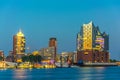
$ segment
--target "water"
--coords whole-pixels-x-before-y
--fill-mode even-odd
[[[47,69],[30,69],[32,70],[28,69],[14,69],[0,70],[0,80],[120,80],[120,67],[80,67],[78,68],[63,68]]]

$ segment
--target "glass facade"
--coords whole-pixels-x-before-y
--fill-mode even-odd
[[[91,22],[87,24],[83,24],[82,29],[81,27],[81,32],[77,34],[77,50],[94,50],[92,49],[97,50],[103,50],[104,52],[104,50],[108,51],[109,49],[109,37],[105,32],[103,33],[100,32],[99,27],[95,27],[93,23]]]

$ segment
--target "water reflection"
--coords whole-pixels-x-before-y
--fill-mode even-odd
[[[22,80],[26,79],[28,75],[27,74],[27,70],[25,69],[15,69],[13,73],[14,76],[12,77],[17,80]]]
[[[31,69],[33,70],[25,69],[16,69],[14,70],[15,69],[0,70],[0,80],[120,80],[119,73],[120,75],[120,67],[104,67],[106,68],[102,67],[81,67],[77,68],[64,68],[48,69]]]
[[[100,73],[104,72],[105,68],[106,67],[95,67],[96,71]]]
[[[104,75],[103,72],[104,74],[104,69],[106,68],[102,67],[94,67],[96,68],[89,67],[85,67],[87,68],[83,68],[80,70],[79,71],[81,77],[78,78],[81,80],[103,80],[104,79]]]

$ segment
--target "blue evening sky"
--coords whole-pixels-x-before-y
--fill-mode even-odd
[[[17,33],[20,28],[21,28],[26,37],[27,47],[28,45],[30,47],[30,51],[39,50],[39,49],[44,47],[48,47],[48,42],[50,37],[56,37],[58,41],[58,53],[60,53],[64,51],[75,51],[76,49],[76,35],[80,30],[81,26],[85,23],[90,23],[88,22],[93,21],[96,26],[98,25],[102,33],[104,31],[110,35],[110,54],[112,59],[118,59],[120,60],[120,14],[120,1],[118,0],[0,0],[0,49],[4,51],[7,56],[10,49],[11,51],[12,49],[13,35]]]

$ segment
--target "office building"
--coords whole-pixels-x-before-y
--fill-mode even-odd
[[[54,49],[53,59],[56,61],[56,57],[57,49],[57,39],[55,38],[50,38],[49,41],[49,47],[55,48]]]
[[[19,61],[22,55],[24,55],[25,51],[25,45],[26,41],[25,43],[25,37],[21,30],[19,30],[19,32],[15,35],[13,37],[13,54],[15,58],[15,61]]]

